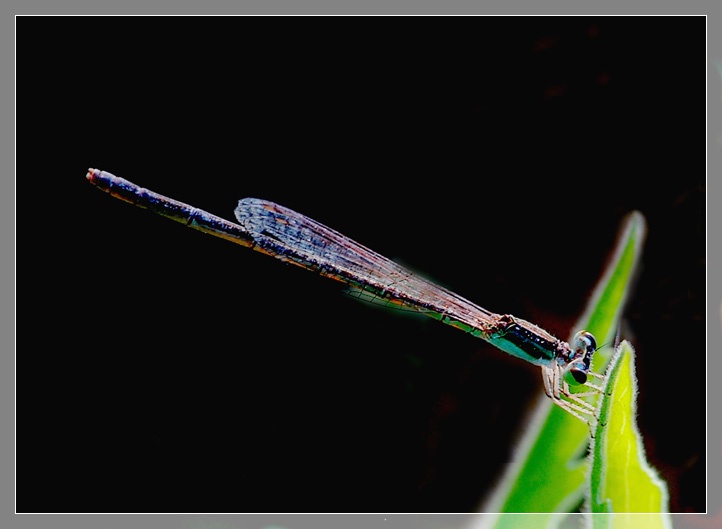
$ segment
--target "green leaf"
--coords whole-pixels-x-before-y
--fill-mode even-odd
[[[539,526],[553,525],[560,517],[551,513],[568,513],[582,503],[586,492],[588,463],[585,456],[589,441],[589,430],[587,425],[554,405],[546,397],[542,396],[515,452],[515,460],[507,469],[495,493],[483,508],[484,512],[498,512],[484,526],[498,528],[515,527],[515,517],[505,517],[500,513],[519,513],[524,512],[547,513],[545,520]],[[639,262],[646,226],[643,216],[635,211],[625,219],[615,249],[608,266],[591,297],[586,310],[572,332],[582,329],[592,332],[600,345],[612,341]],[[595,372],[602,373],[612,354],[602,347],[595,355],[593,366]]]
[[[593,529],[657,528],[662,529],[672,527],[668,511],[668,493],[666,485],[647,461],[636,421],[637,382],[635,373],[634,350],[628,342],[624,341],[620,345],[608,368],[604,394],[599,405],[598,418],[593,445],[590,455],[592,460],[590,478],[589,510],[593,513],[615,513],[610,516],[592,516]]]

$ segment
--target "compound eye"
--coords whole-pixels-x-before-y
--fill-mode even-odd
[[[576,368],[570,368],[570,372],[572,376],[577,383],[582,385],[587,382],[587,374],[584,370]]]
[[[573,340],[575,349],[581,349],[586,352],[595,352],[597,348],[596,340],[592,333],[585,331],[579,331],[575,336]]]

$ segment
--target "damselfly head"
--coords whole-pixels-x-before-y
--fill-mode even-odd
[[[585,384],[591,367],[591,363],[593,355],[597,347],[596,340],[592,334],[587,331],[579,331],[570,342],[571,351],[570,360],[567,366],[566,370],[577,384]]]

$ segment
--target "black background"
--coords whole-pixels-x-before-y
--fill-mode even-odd
[[[672,511],[705,511],[705,18],[544,18],[287,19],[283,18],[18,18],[17,91],[17,510],[28,512],[465,512],[477,509],[511,457],[514,441],[542,387],[539,370],[427,318],[383,310],[349,299],[335,283],[188,229],[101,194],[83,178],[88,167],[97,167],[229,219],[239,197],[254,196],[289,205],[498,313],[511,312],[566,338],[602,270],[624,215],[636,208],[646,216],[649,230],[639,281],[626,313],[623,337],[631,339],[638,353],[639,421],[649,459],[670,485]],[[711,76],[711,91],[719,91],[719,79]]]

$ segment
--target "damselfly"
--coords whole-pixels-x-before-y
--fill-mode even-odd
[[[587,423],[594,419],[594,406],[582,398],[591,393],[598,393],[601,389],[588,381],[589,377],[604,378],[590,370],[592,358],[597,346],[594,336],[585,330],[577,332],[570,343],[558,339],[536,325],[517,317],[493,313],[408,270],[337,232],[305,216],[278,204],[253,198],[242,198],[235,210],[237,224],[136,185],[129,181],[98,169],[88,169],[87,180],[112,196],[176,221],[199,231],[222,238],[345,283],[367,298],[380,300],[420,312],[486,341],[507,353],[541,367],[545,391],[554,403]],[[569,384],[587,386],[590,392],[572,392]]]

